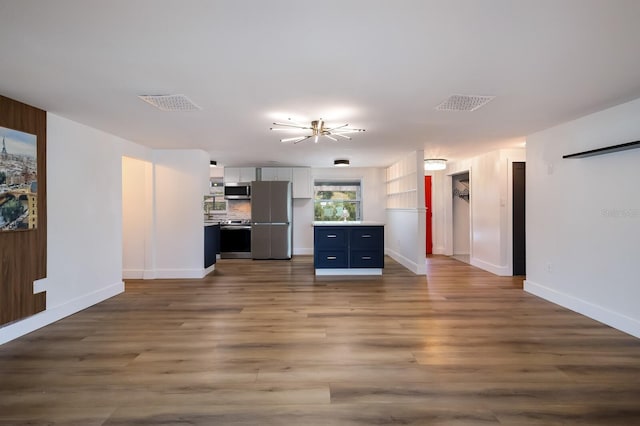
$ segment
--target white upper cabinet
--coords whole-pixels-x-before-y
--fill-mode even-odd
[[[292,168],[292,175],[293,189],[292,187],[293,198],[313,198],[313,188],[311,172],[311,168],[301,167]]]
[[[261,170],[261,180],[266,181],[293,181],[292,168],[282,167],[263,167]]]
[[[266,181],[292,181],[292,198],[313,198],[313,187],[311,175],[311,168],[305,167],[295,167],[291,168],[283,167],[263,167],[261,170],[261,180]]]
[[[256,179],[256,167],[225,167],[224,172],[224,182],[227,183],[250,182]]]

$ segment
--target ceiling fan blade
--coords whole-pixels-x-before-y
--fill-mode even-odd
[[[303,138],[299,140],[294,142],[294,144],[296,144],[304,141],[312,137],[312,135],[308,135],[310,136],[303,137]]]
[[[331,134],[347,134],[361,132],[365,130],[363,129],[346,129],[348,130],[343,130],[335,132],[336,131],[331,131]]]
[[[338,136],[343,138],[346,139],[350,140],[353,138],[344,135],[340,133],[332,133],[332,135]]]
[[[348,123],[340,126],[339,126],[331,128],[327,128],[324,130],[330,131],[334,131],[338,129],[344,128],[345,127],[350,125]]]
[[[303,124],[291,119],[291,118],[286,119],[292,124],[294,124],[300,126],[305,126],[307,125]]]
[[[310,129],[312,128],[307,126],[295,124],[281,123],[275,122],[272,124],[276,125],[288,127],[298,128],[303,129]],[[273,128],[270,129],[274,130]]]
[[[281,139],[280,142],[292,142],[296,143],[304,139],[306,139],[310,137],[311,136],[297,136],[299,137],[296,137]]]

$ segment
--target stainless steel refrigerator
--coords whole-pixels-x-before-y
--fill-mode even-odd
[[[291,259],[292,253],[292,190],[291,182],[285,181],[253,181],[251,188],[251,251],[253,259]]]

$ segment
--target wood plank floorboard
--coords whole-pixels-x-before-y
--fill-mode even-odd
[[[0,347],[0,425],[385,425],[640,425],[640,340],[522,291],[523,277],[499,277],[448,257],[432,256],[427,259],[427,276],[416,276],[388,257],[382,277],[314,277],[312,256],[297,256],[291,261],[220,260],[213,273],[201,280],[128,280],[124,293]]]

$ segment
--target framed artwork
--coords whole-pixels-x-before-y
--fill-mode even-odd
[[[35,135],[7,128],[0,126],[0,232],[28,230],[37,228],[37,139]]]

